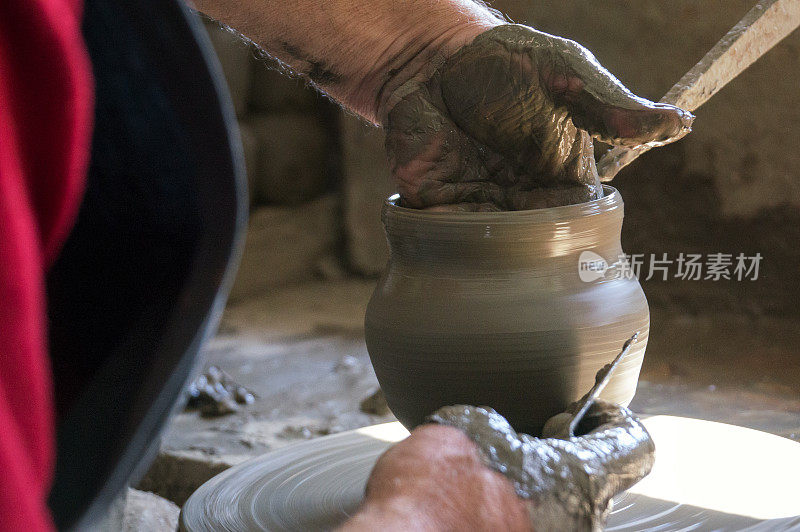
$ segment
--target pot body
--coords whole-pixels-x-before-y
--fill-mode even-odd
[[[606,197],[582,204],[537,210],[490,213],[434,213],[399,207],[394,196],[384,204],[383,219],[390,248],[390,261],[367,307],[365,322],[366,343],[374,369],[392,412],[409,429],[423,422],[425,417],[444,405],[461,404],[488,406],[500,412],[517,430],[538,435],[545,421],[585,394],[593,385],[596,372],[615,357],[625,341],[637,330],[640,336],[600,397],[626,406],[634,395],[648,336],[650,310],[637,278],[625,274],[620,238],[624,202],[616,190],[606,186]],[[614,266],[603,273],[603,263]]]

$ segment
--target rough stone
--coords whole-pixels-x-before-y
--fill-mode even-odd
[[[388,250],[380,215],[383,201],[394,192],[395,188],[392,182],[384,147],[384,135],[383,131],[353,116],[343,116],[340,125],[340,141],[342,148],[342,157],[344,200],[344,213],[346,232],[346,243],[349,262],[353,269],[363,274],[372,275],[380,273],[386,265]]]
[[[147,473],[137,485],[138,489],[152,492],[180,506],[184,503],[193,492],[204,483],[211,478],[232,466],[244,461],[248,457],[226,456],[219,457],[209,452],[201,450],[190,449],[185,451],[163,450],[159,454]]]
[[[177,530],[180,509],[172,502],[149,492],[128,488],[125,494],[115,502],[109,515],[98,527],[99,532],[173,532]]]
[[[329,195],[295,207],[261,207],[251,212],[244,253],[230,297],[233,301],[286,284],[314,279],[318,261],[333,250],[340,236],[339,227],[339,199],[334,195]]]
[[[242,116],[247,112],[248,94],[250,89],[253,51],[252,46],[247,43],[238,35],[232,31],[222,27],[215,21],[205,19],[205,25],[226,79],[237,116]]]
[[[280,343],[287,339],[321,336],[333,332],[359,337],[363,336],[364,317],[367,303],[377,283],[373,280],[351,279],[341,281],[305,283],[269,291],[229,304],[222,319],[221,329],[238,335],[255,336],[265,343],[276,342],[276,346],[268,351],[272,353],[287,349]],[[353,356],[344,355],[337,361],[336,372],[360,371],[361,362]]]
[[[252,76],[249,101],[252,108],[260,112],[274,112],[301,111],[312,112],[319,107],[322,97],[302,79],[295,77],[291,77],[279,71],[280,67],[274,60],[265,57],[255,60]]]
[[[680,143],[685,146],[685,172],[713,176],[720,199],[722,214],[750,216],[762,208],[788,203],[800,206],[800,181],[796,178],[800,160],[800,151],[795,147],[800,130],[800,93],[796,89],[800,82],[800,32],[795,32],[773,49],[698,110],[693,133]],[[632,90],[656,101],[687,71],[756,3],[752,0],[676,0],[668,3],[650,0],[633,4],[624,0],[576,0],[568,2],[548,0],[532,3],[526,0],[497,0],[491,4],[506,13],[516,22],[529,24],[544,31],[575,39],[591,49],[602,63]],[[622,172],[636,172],[646,180],[648,164],[646,154],[633,168]]]
[[[257,153],[254,168],[253,200],[259,203],[295,204],[318,196],[325,191],[333,173],[330,163],[331,159],[332,141],[324,124],[315,114],[292,112],[285,113],[253,115],[247,118],[247,123],[257,140]]]

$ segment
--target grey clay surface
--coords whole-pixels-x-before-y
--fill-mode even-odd
[[[582,204],[526,211],[462,213],[430,212],[400,207],[391,198],[384,206],[383,217],[391,252],[389,263],[366,309],[365,334],[371,361],[392,412],[409,429],[443,406],[458,404],[487,405],[506,418],[514,429],[538,436],[546,419],[564,410],[593,385],[596,372],[616,356],[621,345],[636,331],[640,336],[600,397],[605,400],[626,406],[633,397],[648,337],[649,307],[637,279],[609,275],[584,283],[579,276],[579,259],[584,251],[594,252],[612,265],[621,256],[620,235],[624,207],[619,192],[608,186],[603,198]]]

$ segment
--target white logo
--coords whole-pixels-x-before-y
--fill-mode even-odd
[[[607,261],[600,255],[592,251],[583,251],[580,255],[578,263],[578,268],[579,278],[584,282],[591,282],[604,277],[609,267]]]

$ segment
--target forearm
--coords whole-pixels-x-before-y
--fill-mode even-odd
[[[345,106],[376,123],[381,123],[389,96],[394,89],[436,64],[437,56],[445,56],[470,41],[478,34],[503,22],[490,10],[474,0],[299,0],[291,2],[271,0],[195,0],[196,7],[201,11],[235,29],[256,43],[266,52],[279,60]]]

